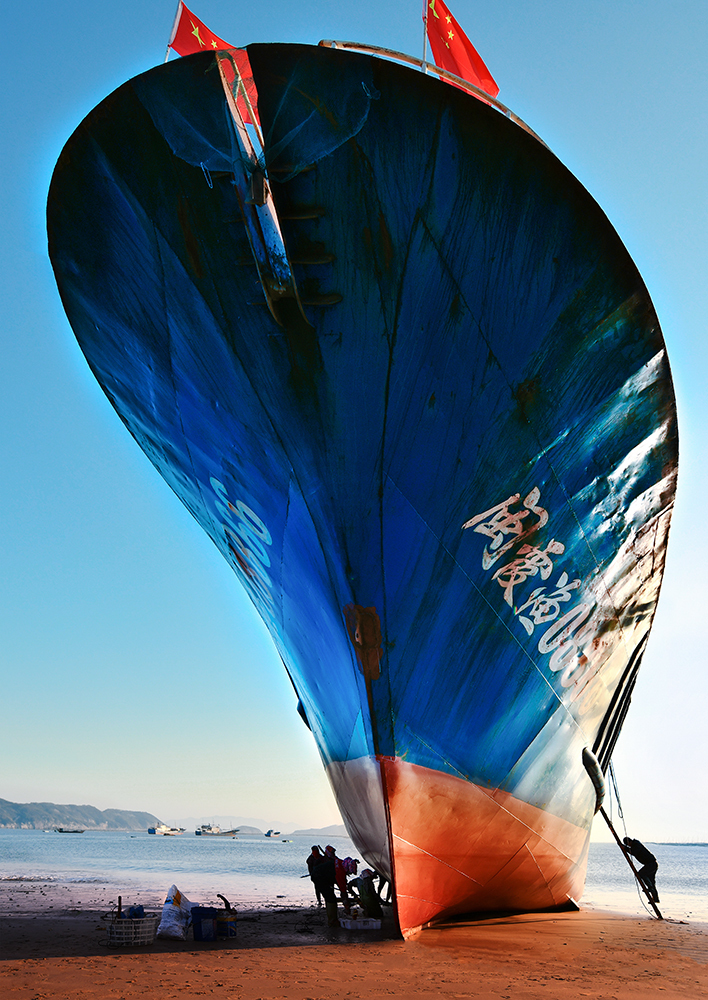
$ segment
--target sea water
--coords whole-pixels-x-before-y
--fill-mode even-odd
[[[191,900],[214,899],[218,892],[242,905],[277,900],[303,906],[314,900],[313,886],[307,875],[306,859],[314,842],[313,838],[231,837],[195,836],[193,832],[175,836],[151,835],[146,832],[86,831],[81,834],[59,834],[42,831],[2,829],[0,833],[0,883],[17,880],[61,884],[91,883],[106,886],[109,892],[129,898],[132,890],[153,891],[160,897],[174,884]],[[331,837],[325,842],[333,845],[340,857],[357,856],[349,838]]]
[[[159,897],[174,883],[192,900],[212,899],[220,892],[240,906],[275,901],[282,905],[311,905],[315,895],[304,862],[316,837],[198,837],[191,833],[169,837],[138,832],[88,831],[80,835],[28,830],[0,830],[0,882],[41,882],[59,884],[99,883],[112,893],[130,899],[131,890],[152,891]],[[708,844],[647,844],[659,862],[657,884],[661,900],[659,907],[664,917],[708,923]],[[636,914],[648,911],[624,857],[615,844],[593,843],[590,847],[587,883],[581,904],[597,909]],[[328,837],[340,857],[358,856],[354,845],[345,837]]]
[[[664,917],[676,919],[708,922],[708,843],[656,844],[646,842],[646,846],[656,857],[659,865],[656,880],[660,900],[658,907]],[[586,886],[581,903],[595,908],[633,914],[648,912],[653,913],[618,846],[614,843],[591,843]]]

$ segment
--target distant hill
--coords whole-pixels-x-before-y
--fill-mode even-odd
[[[348,837],[347,830],[343,824],[338,824],[316,829],[315,828],[295,830],[289,836],[295,835],[326,839],[328,837],[340,836],[344,837]]]
[[[146,812],[109,809],[102,811],[90,805],[56,804],[47,802],[35,803],[14,803],[0,798],[0,828],[39,829],[52,829],[56,827],[89,829],[96,830],[146,830],[148,826],[154,826],[160,823],[158,817]]]

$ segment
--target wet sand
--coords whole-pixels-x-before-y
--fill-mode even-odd
[[[237,938],[210,943],[159,940],[147,947],[108,949],[105,917],[116,897],[100,885],[60,885],[20,882],[0,884],[0,995],[5,1000],[129,998],[139,995],[166,999],[217,995],[238,1000],[382,1000],[389,997],[450,998],[576,1000],[581,997],[623,1000],[627,997],[708,998],[708,925],[630,917],[590,910],[560,914],[537,914],[469,921],[422,931],[415,939],[404,943],[396,935],[390,918],[379,932],[326,930],[322,909],[290,906],[277,899],[250,909],[238,904]],[[139,904],[159,914],[163,896],[134,892],[123,904]]]

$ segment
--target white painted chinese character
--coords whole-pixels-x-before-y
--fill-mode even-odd
[[[576,579],[569,583],[567,573],[563,572],[556,582],[556,590],[550,593],[546,593],[546,587],[539,587],[532,592],[529,599],[522,606],[517,609],[516,614],[528,634],[532,635],[535,626],[554,621],[560,613],[561,604],[569,601],[572,596],[571,592],[580,586],[580,579]],[[528,611],[528,616],[521,615],[523,611]]]
[[[554,569],[551,555],[562,554],[565,550],[564,544],[552,539],[543,550],[525,543],[519,550],[519,556],[511,562],[497,570],[493,576],[504,590],[504,598],[507,604],[513,606],[513,587],[530,577],[539,574],[543,580],[548,579]]]
[[[475,516],[463,524],[462,529],[472,528],[475,532],[483,534],[491,538],[491,543],[483,549],[482,566],[486,571],[515,544],[524,539],[546,524],[548,520],[548,512],[538,505],[540,490],[534,487],[522,502],[525,509],[511,512],[510,507],[520,501],[520,493],[515,494],[488,510]],[[524,520],[532,513],[538,517],[538,521],[525,529]],[[510,540],[504,542],[505,536],[511,536]]]

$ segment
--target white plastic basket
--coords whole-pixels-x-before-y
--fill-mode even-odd
[[[159,916],[152,914],[148,914],[141,918],[128,918],[114,919],[108,926],[108,947],[129,947],[149,945],[154,942]]]
[[[356,919],[343,917],[339,917],[340,926],[349,930],[376,930],[381,928],[381,920],[373,918],[360,918]]]

